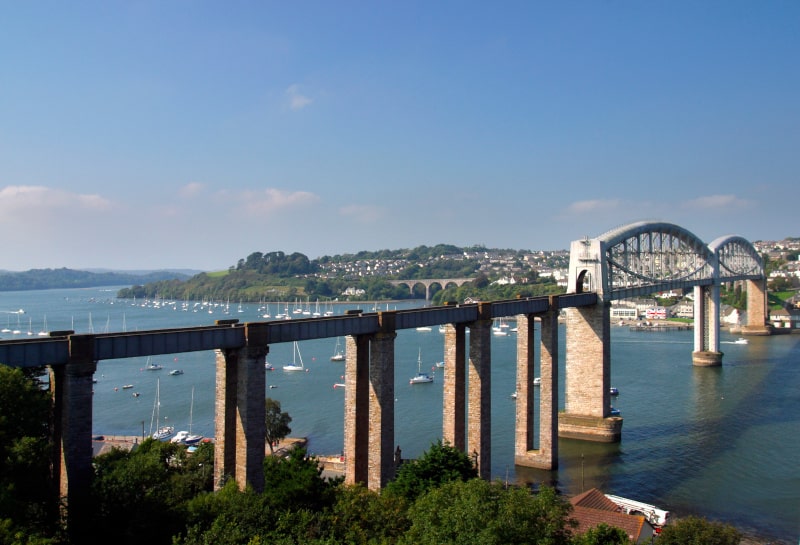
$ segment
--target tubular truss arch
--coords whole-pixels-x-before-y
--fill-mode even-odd
[[[764,278],[763,265],[757,251],[748,240],[734,235],[722,237],[708,245],[691,232],[677,225],[660,222],[638,222],[615,228],[594,239],[587,239],[572,242],[569,287],[568,292],[597,291],[602,300],[608,301],[675,289],[683,289],[701,285],[709,285],[737,280]]]
[[[728,235],[716,239],[708,245],[710,250],[714,253],[719,266],[718,278],[720,282],[727,282],[739,280],[754,280],[764,278],[765,274],[763,260],[754,246],[744,238],[734,235]]]

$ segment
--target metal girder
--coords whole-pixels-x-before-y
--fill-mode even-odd
[[[69,341],[65,338],[49,338],[43,339],[16,341],[6,341],[0,342],[0,363],[10,367],[37,367],[45,365],[63,365],[69,361]]]
[[[265,346],[269,344],[352,335],[365,335],[374,334],[386,329],[405,329],[451,323],[470,323],[482,318],[481,314],[491,311],[485,318],[545,313],[550,310],[574,306],[589,306],[597,303],[597,294],[583,293],[488,302],[362,314],[357,312],[341,316],[279,321],[249,322],[241,324],[236,320],[219,320],[216,325],[145,331],[78,335],[66,332],[57,337],[26,340],[0,341],[0,363],[13,367],[35,367],[45,365],[63,365],[69,363],[72,357],[97,361],[219,349],[241,348],[247,346]],[[72,344],[80,345],[80,354],[70,354]]]

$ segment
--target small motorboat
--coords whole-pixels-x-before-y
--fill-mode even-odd
[[[612,416],[620,416],[621,413],[619,409],[612,407],[611,406],[609,413]]]
[[[183,370],[179,369],[174,369],[170,371],[169,374],[170,375],[174,376],[181,375],[184,373]]]
[[[130,389],[134,387],[134,385],[132,384],[127,384],[122,386],[123,389]]]
[[[272,371],[274,370],[274,366],[270,363],[269,362],[265,362],[265,370],[268,371]]]
[[[536,386],[540,386],[541,384],[541,378],[539,377],[535,377],[533,380],[533,385]]]
[[[733,340],[733,344],[743,344],[745,345],[749,343],[749,341],[745,338],[744,338],[741,337],[734,341]]]
[[[611,396],[617,396],[619,395],[619,391],[617,387],[610,387],[610,391],[609,392]]]

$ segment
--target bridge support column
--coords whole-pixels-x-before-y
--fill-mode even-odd
[[[766,292],[766,280],[753,281],[753,280],[746,281],[747,299],[747,324],[741,328],[741,333],[745,335],[762,336],[770,335],[772,332],[772,328],[768,323],[767,303]]]
[[[692,354],[693,365],[705,367],[721,365],[723,355],[719,348],[719,285],[710,286],[694,286],[694,350]]]
[[[516,419],[515,460],[516,465],[552,470],[558,468],[558,416],[557,412],[558,378],[557,368],[558,358],[558,310],[553,310],[541,316],[540,357],[539,448],[534,450],[534,437],[535,431],[533,425],[535,407],[533,379],[534,359],[534,316],[522,315],[517,317],[518,341]]]
[[[266,446],[265,431],[265,394],[266,382],[264,364],[268,346],[247,346],[239,349],[216,351],[216,394],[215,407],[216,411],[215,430],[215,489],[221,488],[227,478],[234,478],[239,488],[243,490],[250,484],[256,492],[263,492],[264,484],[263,464]]]
[[[89,536],[90,514],[87,509],[92,475],[92,413],[93,409],[92,394],[92,379],[98,365],[94,357],[94,335],[72,335],[70,339],[70,361],[65,367],[51,368],[50,379],[53,398],[54,420],[53,438],[54,442],[54,480],[58,483],[60,499],[65,500],[67,526],[69,535],[79,542]]]
[[[460,450],[465,452],[466,444],[466,430],[465,426],[466,404],[466,379],[465,367],[466,363],[465,328],[463,324],[447,324],[445,327],[443,403],[443,441]]]
[[[574,308],[566,309],[567,320],[566,327],[566,388],[565,411],[559,418],[559,435],[563,437],[600,442],[618,442],[621,438],[622,418],[609,416],[610,408],[610,318],[609,305],[602,303],[592,307]]]
[[[491,384],[491,327],[492,321],[490,303],[480,303],[478,312],[481,319],[475,321],[470,324],[470,342],[468,379],[469,383],[468,392],[468,439],[468,448],[475,461],[479,476],[486,479],[491,478],[491,400],[490,396]]]
[[[366,484],[368,480],[368,456],[370,424],[369,413],[369,398],[370,394],[369,373],[369,359],[370,337],[366,335],[346,336],[344,435],[345,476],[345,484]]]
[[[370,386],[369,401],[369,457],[367,487],[373,490],[381,490],[395,475],[394,443],[395,435],[394,430],[394,342],[397,334],[393,329],[382,331],[373,336],[370,346],[369,379]],[[394,326],[394,313],[378,313],[384,328],[386,322],[391,322],[390,328]]]

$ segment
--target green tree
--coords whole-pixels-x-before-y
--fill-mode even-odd
[[[394,543],[408,530],[407,505],[403,497],[373,492],[362,485],[342,486],[336,490],[336,500],[331,510],[331,525],[330,532],[332,541],[336,543],[346,543],[356,545],[364,545],[370,543]]]
[[[386,493],[400,495],[413,502],[417,497],[428,490],[447,482],[459,480],[463,481],[475,478],[479,475],[471,459],[463,452],[448,444],[443,444],[441,440],[432,445],[420,458],[405,463],[400,466],[395,479],[388,484],[385,489]]]
[[[514,487],[506,489],[501,482],[490,483],[478,478],[465,481],[453,481],[432,489],[420,497],[409,510],[411,526],[402,539],[401,544],[434,545],[490,545],[531,544],[566,545],[570,543],[570,533],[568,518],[571,506],[556,495],[553,489],[545,487],[536,495],[532,495],[528,489]]]
[[[49,534],[54,531],[56,509],[49,469],[51,451],[48,426],[50,402],[49,393],[41,389],[36,379],[26,376],[22,370],[0,365],[0,518],[12,521],[9,527],[31,536]]]
[[[690,516],[675,520],[663,528],[658,540],[658,545],[737,545],[741,542],[742,536],[738,530],[730,525],[708,520],[701,517]]]
[[[631,545],[631,541],[622,529],[610,526],[604,523],[598,525],[590,529],[584,533],[573,538],[572,545]]]
[[[148,438],[131,452],[118,449],[96,457],[94,463],[95,473],[92,485],[92,494],[94,503],[92,526],[97,535],[113,535],[116,543],[137,543],[146,542],[153,545],[170,543],[171,537],[185,528],[185,503],[199,493],[210,490],[213,479],[213,444],[201,444],[191,456],[184,445],[156,441]]]
[[[280,402],[271,398],[265,398],[265,437],[271,454],[274,454],[274,444],[287,436],[291,431],[289,424],[292,420],[291,416],[286,412],[282,412]]]
[[[329,506],[333,503],[335,486],[341,480],[329,481],[322,476],[323,469],[315,457],[309,457],[305,448],[293,448],[286,457],[267,456],[264,460],[264,471],[265,477],[264,494],[266,503],[276,508],[299,509],[321,509]]]

